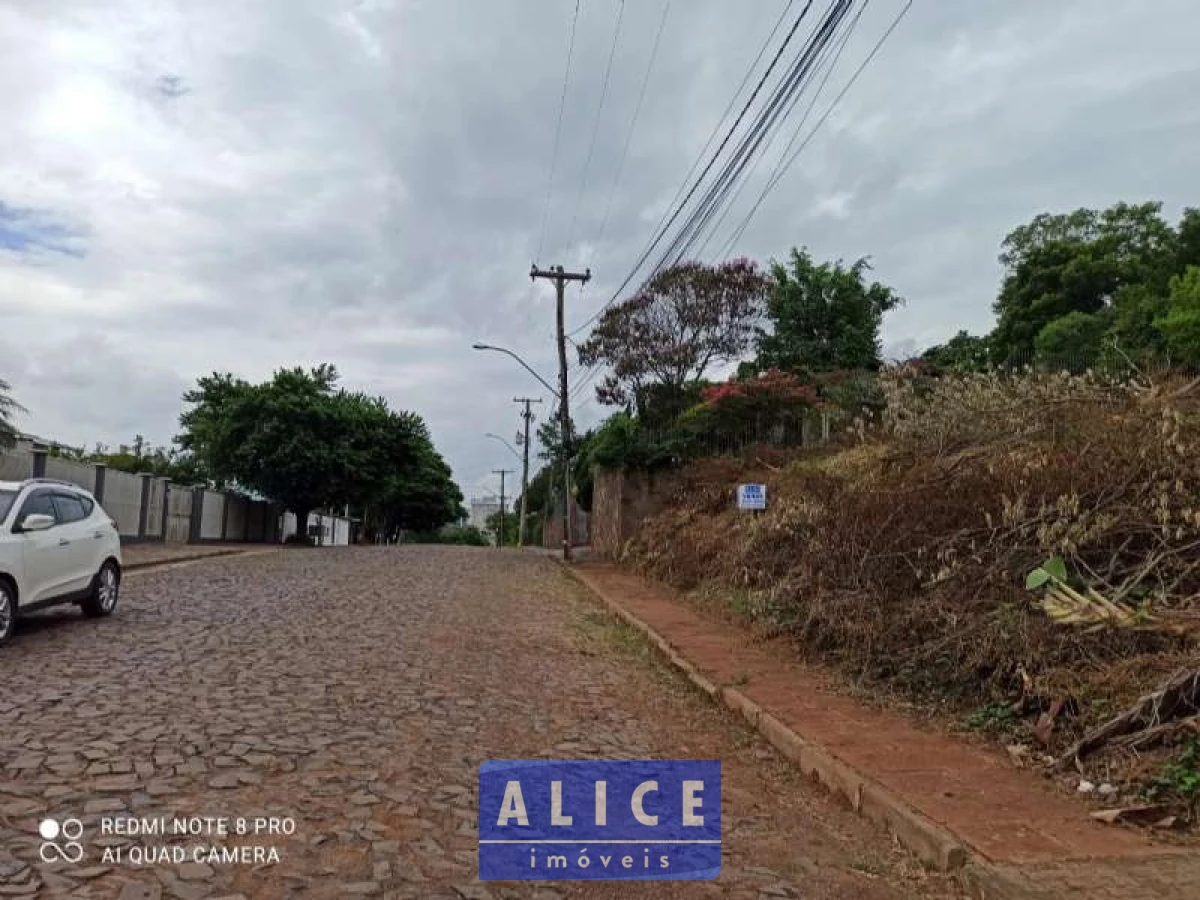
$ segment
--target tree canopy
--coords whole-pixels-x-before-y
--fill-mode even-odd
[[[1095,357],[1105,336],[1127,342],[1126,350],[1138,350],[1159,342],[1152,323],[1159,314],[1171,280],[1189,256],[1200,251],[1200,223],[1195,210],[1188,210],[1177,230],[1162,217],[1159,201],[1136,204],[1120,203],[1103,210],[1081,208],[1065,214],[1043,213],[1011,232],[1004,241],[999,259],[1006,272],[994,308],[998,321],[991,340],[994,361],[1005,362],[1065,351]],[[1049,325],[1065,318],[1063,322],[1043,334]]]
[[[1169,352],[1181,363],[1192,366],[1200,365],[1200,265],[1188,266],[1186,272],[1173,278],[1169,287],[1169,300],[1166,313],[1155,323],[1164,336]]]
[[[578,348],[582,365],[606,365],[610,370],[596,391],[599,402],[649,414],[655,405],[668,416],[683,408],[678,400],[714,366],[739,360],[750,345],[766,282],[754,263],[743,258],[712,266],[696,262],[680,263],[655,275],[641,291],[607,309],[585,343]]]
[[[774,369],[804,375],[846,369],[875,369],[880,361],[880,330],[884,314],[903,302],[891,288],[877,282],[867,283],[866,275],[870,270],[869,260],[862,258],[847,266],[841,261],[816,264],[807,249],[793,249],[787,263],[773,262],[770,267],[770,281],[766,302],[767,328],[759,328],[756,337],[757,356],[748,367],[759,373]]]
[[[1032,363],[1077,371],[1088,367],[1133,364],[1197,365],[1187,337],[1187,283],[1190,267],[1200,266],[1200,209],[1188,208],[1174,227],[1164,218],[1161,202],[1119,203],[1105,209],[1080,208],[1067,213],[1043,213],[1011,232],[1004,240],[999,258],[1005,274],[993,308],[998,320],[990,335],[974,336],[961,332],[945,344],[929,348],[922,357],[935,364],[982,370],[990,365]]]
[[[297,368],[278,370],[270,381],[254,385],[226,373],[203,377],[183,398],[191,406],[180,416],[181,433],[176,440],[183,451],[192,455],[219,486],[248,488],[285,505],[303,523],[314,508],[351,506],[362,511],[373,525],[393,533],[398,529],[432,530],[462,517],[462,494],[452,480],[449,468],[434,448],[425,422],[415,413],[390,411],[385,400],[337,388],[337,369],[327,364],[308,370]]]

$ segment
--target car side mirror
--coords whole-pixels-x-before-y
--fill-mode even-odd
[[[52,527],[55,523],[54,517],[46,514],[40,514],[34,513],[26,516],[21,522],[21,530],[24,532],[29,532],[46,530]]]

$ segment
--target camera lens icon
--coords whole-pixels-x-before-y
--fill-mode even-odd
[[[38,831],[44,842],[39,849],[39,854],[44,862],[62,861],[76,863],[83,859],[84,853],[82,845],[78,842],[84,831],[83,824],[79,819],[69,818],[60,822],[50,817],[39,822]],[[57,843],[58,838],[64,839],[65,843]]]

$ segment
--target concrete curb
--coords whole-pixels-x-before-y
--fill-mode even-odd
[[[702,674],[659,633],[598,588],[584,572],[564,563],[566,572],[600,599],[611,612],[647,637],[674,666],[685,674],[694,685],[712,698],[738,713],[769,742],[806,775],[817,780],[828,789],[845,797],[855,811],[872,822],[885,828],[910,852],[923,862],[942,871],[962,870],[968,864],[968,849],[956,837],[863,772],[843,762],[825,748],[806,740],[735,687],[716,685]]]
[[[219,558],[237,555],[244,555],[265,552],[260,548],[253,549],[235,549],[204,553],[196,553],[167,558],[125,564],[122,569],[126,572],[132,572],[154,567],[164,566],[187,562],[192,562],[212,558]]]

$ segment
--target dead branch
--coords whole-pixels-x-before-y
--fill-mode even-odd
[[[1142,697],[1127,710],[1087,733],[1054,763],[1054,769],[1064,768],[1083,756],[1119,737],[1138,729],[1151,728],[1174,719],[1183,714],[1200,712],[1200,669],[1190,671],[1184,671],[1174,676],[1157,690]]]
[[[1178,732],[1200,728],[1200,715],[1194,715],[1186,718],[1149,727],[1137,732],[1120,737],[1111,741],[1111,747],[1139,750],[1145,749]]]
[[[1177,399],[1182,397],[1198,386],[1200,386],[1200,377],[1198,377],[1187,384],[1176,390],[1170,395],[1172,399]]]

